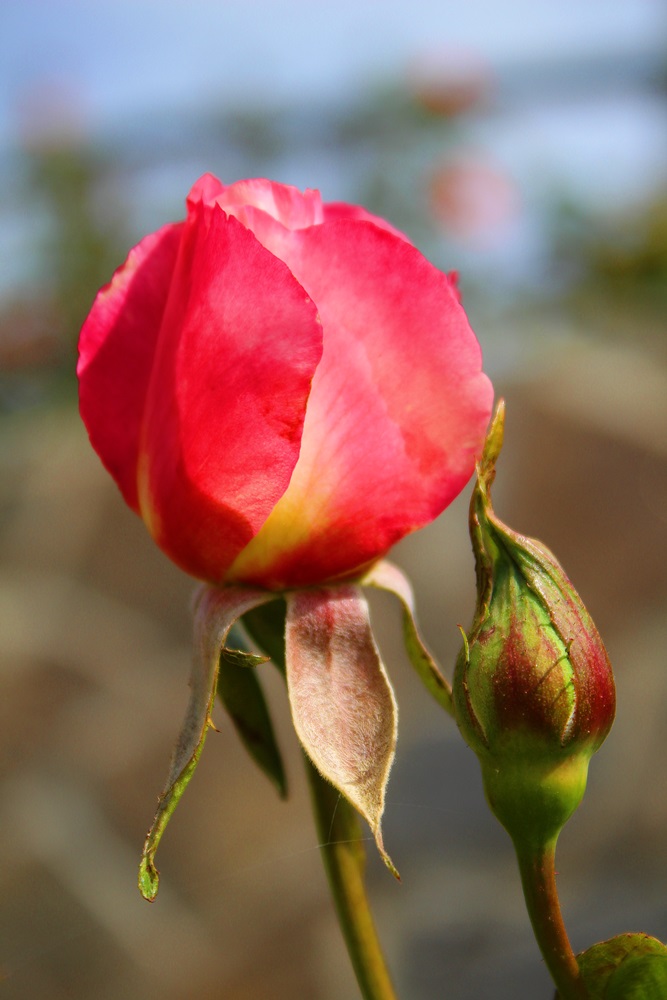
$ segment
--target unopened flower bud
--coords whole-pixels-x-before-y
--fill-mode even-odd
[[[556,836],[583,797],[590,757],[600,747],[612,724],[615,710],[615,689],[610,663],[595,625],[560,564],[544,545],[509,529],[494,515],[489,492],[502,442],[504,413],[502,403],[496,413],[478,470],[470,510],[470,530],[476,563],[477,604],[473,623],[457,662],[453,691],[458,724],[464,737],[480,759],[487,797],[494,812],[513,838],[543,843]]]

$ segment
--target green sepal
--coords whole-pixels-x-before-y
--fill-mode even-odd
[[[667,996],[667,948],[664,953],[639,955],[628,958],[622,964],[610,977],[604,996],[606,1000],[664,1000]]]
[[[286,605],[284,598],[278,597],[272,602],[252,609],[243,615],[242,624],[245,630],[258,647],[265,651],[276,668],[284,675],[285,667],[284,637],[285,633]]]
[[[168,823],[194,773],[203,749],[205,732],[199,742],[187,765],[179,774],[178,779],[161,795],[155,818],[146,839],[139,867],[138,886],[142,896],[149,902],[155,901],[159,885],[159,872],[154,863],[154,859],[157,848]]]
[[[504,404],[499,402],[478,467],[470,508],[469,525],[477,578],[477,601],[473,621],[457,660],[453,684],[453,700],[457,722],[464,739],[481,760],[486,795],[492,811],[509,832],[517,848],[533,850],[553,840],[579,804],[585,791],[589,760],[608,734],[615,713],[615,691],[611,666],[599,633],[574,587],[555,557],[544,545],[509,528],[494,513],[490,493],[503,440]]]
[[[360,580],[361,585],[388,591],[398,598],[402,606],[402,619],[404,646],[409,660],[425,688],[442,708],[454,717],[451,686],[440,670],[435,660],[427,648],[419,632],[415,614],[414,598],[411,585],[407,578],[399,568],[387,560],[380,560]]]
[[[209,728],[213,728],[211,714],[216,692],[222,652],[230,630],[238,618],[249,610],[274,599],[274,595],[264,591],[232,586],[219,588],[205,585],[198,592],[195,600],[193,658],[190,682],[190,697],[185,717],[172,758],[171,766],[165,787],[158,800],[158,807],[145,841],[139,868],[138,887],[143,897],[150,902],[155,899],[159,884],[159,873],[154,861],[156,852],[167,825],[193,775],[200,758]]]
[[[589,994],[589,1000],[664,1000],[667,996],[667,946],[655,938],[642,933],[625,933],[595,944],[577,956],[578,962],[584,982]],[[560,1000],[560,994],[556,993],[554,1000]]]
[[[281,798],[287,798],[287,783],[282,758],[276,740],[268,708],[261,685],[254,668],[268,661],[268,656],[258,656],[241,650],[225,648],[221,652],[217,686],[217,692],[245,748],[253,760],[275,786]]]

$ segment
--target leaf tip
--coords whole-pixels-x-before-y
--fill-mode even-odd
[[[287,783],[286,779],[279,783],[277,781],[276,786],[278,793],[278,795],[281,801],[287,801],[289,797],[289,792]]]
[[[399,884],[402,880],[400,874],[387,853],[381,850],[381,856],[384,863],[390,872]]]
[[[498,403],[489,427],[478,469],[478,477],[488,491],[495,477],[495,467],[503,445],[505,416],[505,401],[501,398]]]
[[[374,830],[375,841],[378,851],[386,867],[398,882],[401,882],[401,877],[398,871],[384,847],[382,835],[379,826]]]
[[[139,868],[138,883],[138,887],[143,898],[149,902],[153,902],[156,897],[159,885],[159,873],[150,859],[146,856],[143,856]]]

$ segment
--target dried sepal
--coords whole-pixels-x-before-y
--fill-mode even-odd
[[[368,821],[383,859],[393,874],[398,875],[382,844],[381,824],[386,786],[395,751],[397,728],[397,710],[394,696],[371,631],[367,603],[360,588],[349,584],[333,587],[299,591],[288,595],[285,641],[287,683],[294,726],[304,749],[321,774],[343,794]]]

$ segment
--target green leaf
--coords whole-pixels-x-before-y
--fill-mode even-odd
[[[242,624],[245,630],[254,642],[270,657],[272,662],[284,676],[285,670],[284,637],[285,633],[286,604],[283,596],[278,599],[253,609],[244,614]]]
[[[158,892],[159,874],[154,862],[155,854],[166,827],[197,766],[211,722],[211,713],[215,697],[221,654],[230,628],[243,613],[273,599],[274,595],[263,591],[231,586],[222,588],[204,586],[199,591],[195,604],[193,663],[190,682],[191,692],[184,722],[172,758],[171,767],[165,788],[158,800],[158,808],[145,842],[139,869],[138,886],[145,899],[152,902]]]
[[[281,798],[285,798],[287,794],[287,783],[281,755],[275,737],[269,712],[260,683],[254,668],[268,660],[268,656],[257,656],[240,650],[224,648],[221,653],[217,687],[218,694],[229,715],[242,742],[252,759],[275,785]]]

